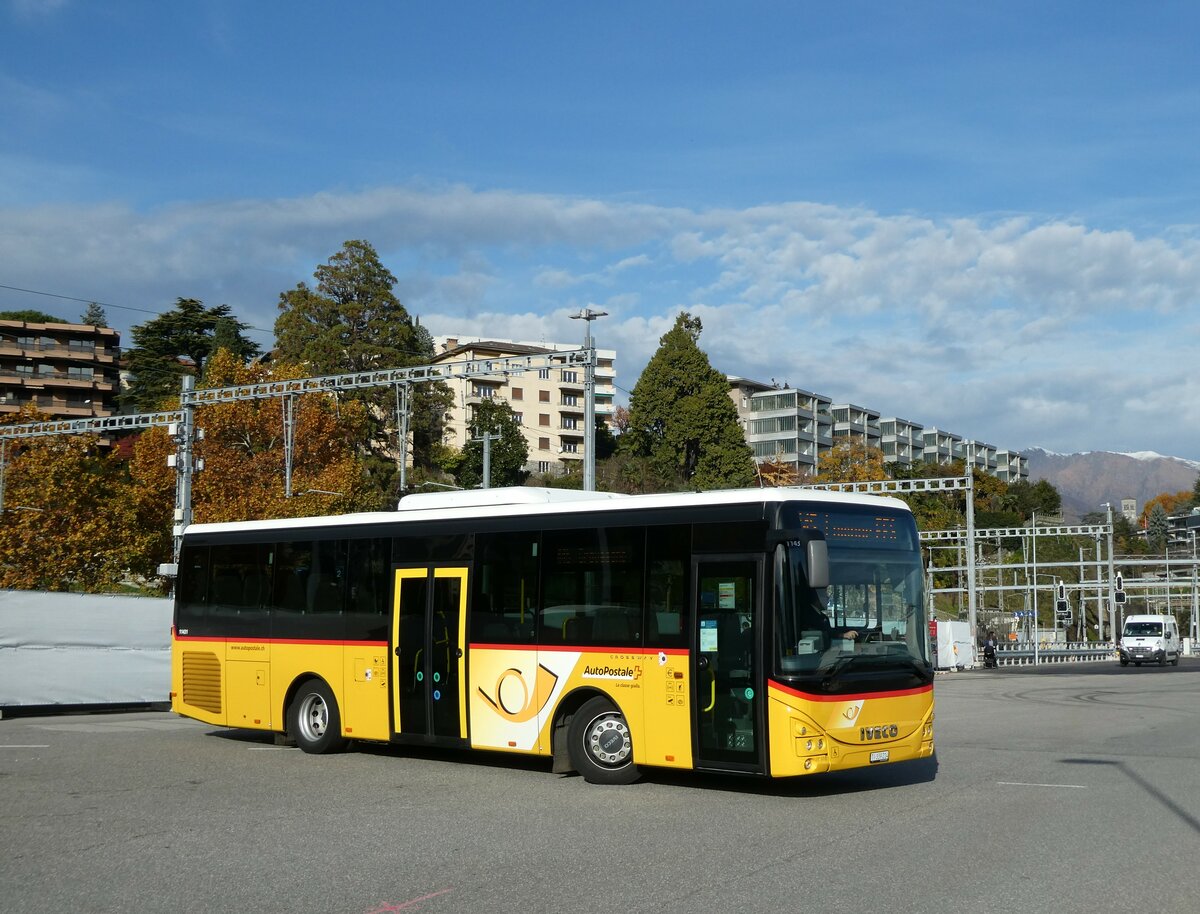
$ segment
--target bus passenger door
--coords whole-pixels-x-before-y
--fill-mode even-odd
[[[744,771],[761,771],[761,713],[764,696],[759,694],[759,626],[762,615],[761,559],[723,558],[719,560],[695,559],[693,565],[695,609],[692,652],[695,699],[692,703],[696,767]]]
[[[468,569],[463,567],[423,567],[395,567],[393,628],[393,732],[403,738],[414,738],[422,742],[461,741],[466,734],[465,650],[465,620]]]

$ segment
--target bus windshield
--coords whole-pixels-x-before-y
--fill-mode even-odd
[[[775,559],[776,601],[775,674],[810,691],[834,694],[871,689],[902,689],[931,683],[932,669],[928,662],[922,572],[915,525],[910,515],[849,508],[817,513],[800,508],[785,520],[789,529],[818,529],[825,535],[829,556],[830,585],[823,594],[808,585],[805,550],[794,542],[778,546]]]

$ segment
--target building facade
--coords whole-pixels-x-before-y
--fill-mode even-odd
[[[585,403],[585,370],[580,365],[567,368],[552,368],[512,375],[449,381],[455,395],[444,443],[461,450],[468,442],[474,409],[483,399],[505,401],[516,414],[529,447],[529,457],[525,468],[532,474],[562,475],[574,467],[581,467],[584,455]],[[526,355],[538,355],[581,348],[578,344],[528,342],[464,337],[437,337],[435,363]],[[598,349],[594,391],[595,415],[611,427],[614,411],[615,385],[615,351]]]
[[[84,324],[42,323],[0,320],[0,414],[12,414],[30,404],[54,419],[105,417],[117,412],[116,398],[119,392],[119,334],[116,330]]]
[[[882,451],[885,462],[907,466],[921,461],[945,466],[957,461],[1009,482],[1028,478],[1027,460],[1015,451],[998,450],[995,446],[898,417],[881,417],[877,410],[848,403],[835,404],[830,397],[800,389],[782,388],[744,378],[729,376],[730,395],[734,402],[746,437],[757,461],[791,464],[801,478],[817,475],[819,458],[842,441],[854,441]]]

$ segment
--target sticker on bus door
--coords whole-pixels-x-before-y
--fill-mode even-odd
[[[702,653],[713,653],[718,651],[718,628],[716,619],[702,619],[700,622],[700,638],[699,651]]]

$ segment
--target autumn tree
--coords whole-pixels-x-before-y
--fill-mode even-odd
[[[138,567],[144,536],[124,497],[129,485],[123,466],[113,453],[101,449],[95,436],[63,436],[30,438],[9,446],[4,485],[4,509],[0,516],[0,587],[55,591],[112,589],[130,570]],[[42,421],[45,417],[27,411],[14,418],[19,422]]]
[[[620,437],[620,450],[632,458],[645,458],[652,475],[665,479],[677,478],[694,490],[753,486],[756,478],[752,452],[746,442],[724,375],[714,369],[697,343],[702,329],[701,320],[683,311],[670,331],[661,337],[659,348],[646,366],[631,393],[627,431]]]
[[[182,378],[186,373],[202,377],[208,358],[222,347],[245,362],[260,352],[260,347],[244,335],[247,325],[234,318],[228,304],[207,308],[197,299],[178,298],[174,308],[132,329],[133,346],[124,353],[124,364],[131,374],[129,389],[121,395],[122,403],[141,411],[151,411],[178,400]]]
[[[1148,529],[1149,518],[1156,506],[1160,506],[1168,517],[1181,513],[1190,508],[1193,496],[1193,490],[1185,490],[1174,493],[1162,493],[1148,500],[1144,506],[1140,518],[1141,526]]]
[[[355,448],[367,422],[362,404],[342,404],[338,410],[327,396],[305,394],[294,401],[292,496],[287,496],[283,403],[278,399],[238,401],[202,407],[197,412],[196,423],[205,435],[196,445],[196,455],[204,460],[204,469],[196,473],[193,484],[193,514],[196,522],[239,520],[345,513],[382,507],[376,491],[369,484]],[[264,366],[248,366],[223,349],[214,356],[204,379],[205,387],[221,387],[300,377],[296,366],[278,365],[269,374]]]
[[[795,486],[801,484],[804,480],[795,463],[776,458],[771,458],[758,463],[758,477],[761,485],[768,487],[780,487]]]
[[[818,457],[817,483],[877,481],[889,478],[882,451],[865,443],[859,439],[841,438],[828,450]]]
[[[375,249],[365,240],[351,240],[314,272],[315,288],[303,282],[281,294],[275,328],[278,357],[303,365],[309,375],[337,374],[429,364],[435,355],[432,337],[411,316],[393,292],[397,279],[381,262]],[[394,391],[376,389],[346,394],[346,398],[367,404],[370,420],[364,446],[368,468],[380,492],[394,494],[396,439]],[[412,385],[409,405],[414,467],[432,471],[444,457],[440,449],[446,414],[453,402],[450,389],[441,383]]]
[[[528,445],[516,416],[508,403],[486,399],[475,406],[469,427],[469,440],[450,467],[460,487],[475,488],[484,484],[482,435],[499,435],[489,446],[490,487],[521,485],[529,475],[524,466],[528,459]]]

